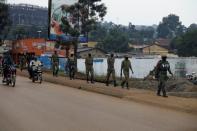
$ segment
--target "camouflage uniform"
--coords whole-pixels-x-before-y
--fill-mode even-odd
[[[159,82],[157,94],[159,97],[160,95],[161,90],[163,92],[163,96],[165,97],[167,96],[166,94],[166,90],[165,88],[167,80],[168,80],[167,71],[171,74],[172,74],[171,70],[170,69],[170,65],[168,61],[166,61],[160,60],[157,65],[156,68],[156,75],[157,73],[156,78],[157,76]]]
[[[108,67],[107,72],[106,84],[108,87],[110,75],[112,74],[112,77],[114,82],[114,86],[116,86],[115,73],[114,65],[115,61],[115,58],[113,57],[109,57],[107,60]]]
[[[20,67],[21,71],[25,68],[26,64],[25,66],[25,56],[23,55],[21,56],[20,57]]]
[[[85,60],[86,71],[87,81],[88,83],[89,79],[89,72],[91,75],[91,82],[93,83],[94,76],[93,63],[93,58],[88,56]]]
[[[123,89],[125,82],[128,89],[129,89],[128,85],[129,81],[129,69],[131,69],[132,71],[131,62],[128,60],[124,60],[121,65],[121,77],[122,75],[122,71],[123,69],[123,73],[125,78],[123,79],[121,85]]]
[[[51,59],[52,63],[53,75],[53,76],[57,76],[58,75],[59,67],[59,59],[57,54],[53,54]],[[57,69],[56,70],[56,68],[57,68]]]
[[[70,79],[74,79],[75,73],[75,61],[74,57],[70,57],[68,60],[69,74]]]

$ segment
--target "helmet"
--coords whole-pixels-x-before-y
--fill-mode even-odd
[[[167,58],[167,55],[161,55],[161,58]]]
[[[33,60],[37,61],[37,57],[35,56],[34,55]]]
[[[159,55],[162,57],[167,57],[167,53],[164,52]]]
[[[125,55],[124,57],[129,57],[129,55]]]

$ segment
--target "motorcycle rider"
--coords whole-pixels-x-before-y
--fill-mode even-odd
[[[35,72],[38,67],[42,65],[42,64],[35,56],[34,58],[30,63],[31,70],[30,73],[31,77],[30,75],[31,79],[33,77]]]
[[[28,67],[29,79],[33,78],[32,77],[32,69],[30,65],[31,62],[33,62],[35,57],[34,54],[30,54],[32,55],[28,54],[26,57],[28,58],[26,58],[27,60]]]
[[[9,72],[10,67],[14,65],[14,64],[13,60],[9,51],[4,53],[3,54],[2,64],[3,68],[3,81],[4,83],[7,79],[7,75]]]

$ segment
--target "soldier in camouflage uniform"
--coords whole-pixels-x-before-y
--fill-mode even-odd
[[[156,76],[155,76],[158,80],[159,82],[157,94],[159,96],[161,96],[160,92],[162,91],[163,93],[163,97],[167,97],[166,92],[165,86],[168,79],[167,72],[168,72],[172,75],[173,75],[171,71],[169,62],[165,59],[167,59],[167,56],[163,55],[162,58],[163,59],[159,61],[156,67]]]
[[[59,58],[57,52],[58,51],[54,51],[54,53],[51,58],[52,66],[53,72],[53,76],[58,76],[59,66]]]
[[[75,73],[75,61],[74,54],[71,54],[70,59],[69,57],[68,62],[69,74],[70,80],[74,79]]]
[[[107,60],[108,67],[107,72],[106,85],[107,86],[109,86],[109,80],[111,73],[112,75],[113,80],[114,84],[114,87],[116,87],[115,71],[114,66],[115,61],[114,54],[111,54],[111,58],[110,56]]]
[[[93,59],[91,55],[92,54],[88,54],[88,56],[85,60],[86,71],[87,81],[89,84],[89,74],[91,74],[91,83],[94,83],[94,76],[93,63]]]
[[[24,54],[22,54],[19,59],[20,65],[20,69],[22,73],[23,68],[24,69],[26,65],[25,57]]]
[[[125,60],[122,61],[121,68],[121,79],[122,77],[122,71],[123,73],[125,78],[123,79],[121,85],[123,89],[126,82],[126,86],[128,90],[129,88],[129,84],[128,86],[129,82],[129,70],[133,71],[131,72],[134,73],[132,68],[130,60],[129,61],[128,56],[125,56]]]

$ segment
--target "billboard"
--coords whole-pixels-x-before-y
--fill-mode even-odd
[[[62,23],[61,19],[63,18],[61,17],[67,18],[68,22],[69,20],[70,25],[72,25],[72,18],[70,14],[64,10],[63,9],[67,8],[72,5],[78,2],[78,0],[49,0],[49,39],[52,40],[56,40],[60,39],[64,41],[69,41],[70,37],[69,34],[65,35],[62,31],[60,26]],[[80,40],[82,42],[86,41],[86,38],[84,37],[80,37],[79,41]]]

